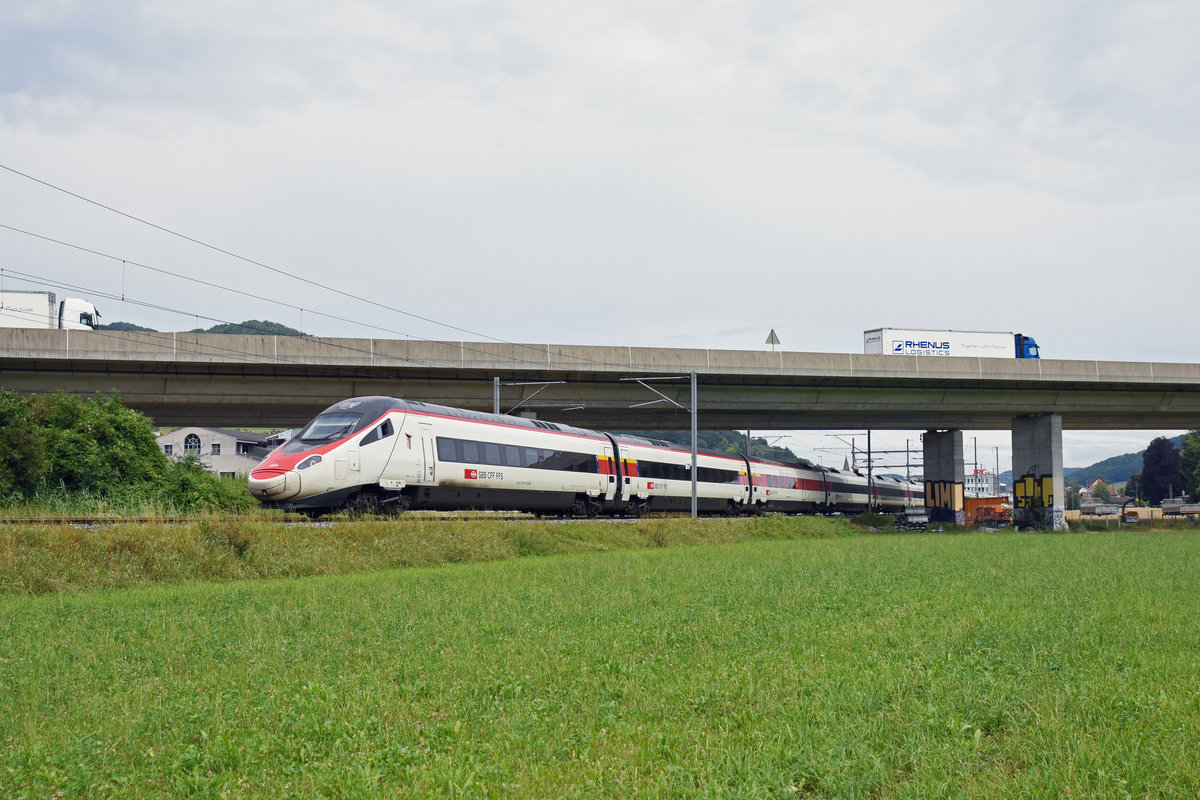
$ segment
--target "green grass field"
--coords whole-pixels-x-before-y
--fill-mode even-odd
[[[1200,788],[1200,537],[1188,531],[1084,534],[898,535],[758,539],[721,544],[583,553],[337,576],[150,586],[79,594],[0,595],[0,797],[1058,797],[1198,797]]]

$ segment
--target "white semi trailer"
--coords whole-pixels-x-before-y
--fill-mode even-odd
[[[883,354],[929,356],[953,356],[1039,359],[1039,349],[1035,340],[1020,333],[890,328],[885,327],[864,331],[864,354]]]
[[[65,298],[58,301],[54,292],[24,291],[2,291],[0,295],[0,328],[28,328],[82,330],[94,330],[99,326],[100,314],[91,302],[76,298]]]

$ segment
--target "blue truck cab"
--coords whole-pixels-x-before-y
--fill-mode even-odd
[[[1015,341],[1016,358],[1033,359],[1040,359],[1039,348],[1036,341],[1031,337],[1018,333],[1014,335]]]

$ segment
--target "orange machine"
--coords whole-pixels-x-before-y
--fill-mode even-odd
[[[965,525],[972,526],[1004,527],[1013,525],[1012,509],[1009,498],[1002,496],[998,497],[964,497]]]

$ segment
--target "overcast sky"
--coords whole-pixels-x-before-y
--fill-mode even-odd
[[[0,169],[0,223],[115,257],[110,259],[0,228],[4,288],[34,288],[12,273],[23,272],[93,298],[105,317],[174,331],[251,318],[276,320],[318,335],[759,349],[773,327],[787,350],[861,352],[863,330],[883,325],[1025,332],[1036,337],[1046,358],[1197,362],[1194,311],[1200,238],[1200,3],[1188,2],[620,2],[212,2],[18,0],[0,5],[0,164],[243,257],[397,309],[380,309],[204,248]],[[1073,432],[1066,437],[1068,467],[1126,450]],[[137,262],[281,301],[277,306],[120,263]],[[1127,450],[1142,449],[1150,436],[1138,431]]]

